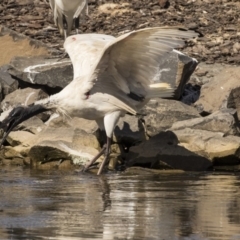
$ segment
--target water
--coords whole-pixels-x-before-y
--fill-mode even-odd
[[[181,173],[146,175],[136,175],[108,174],[100,177],[90,174],[82,174],[71,172],[24,170],[20,168],[0,169],[0,239],[49,239],[53,240],[98,239],[130,239],[191,240],[213,239],[220,240],[240,240],[240,174],[214,173]]]

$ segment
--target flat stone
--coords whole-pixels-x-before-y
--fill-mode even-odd
[[[31,117],[33,118],[28,119],[25,121],[19,124],[17,128],[19,130],[27,131],[33,133],[33,134],[37,134],[44,130],[47,127],[39,117],[35,116]]]
[[[98,152],[99,151],[91,147],[82,146],[78,145],[76,150],[74,145],[68,142],[62,141],[63,140],[58,140],[56,141],[43,141],[33,146],[29,152],[29,156],[31,159],[32,166],[37,168],[46,161],[48,162],[51,161],[67,160],[71,160],[72,163],[76,165],[84,165],[89,161],[95,156],[96,156]],[[103,159],[101,158],[98,160],[100,161]]]
[[[181,174],[185,172],[185,171],[177,169],[152,169],[140,167],[128,167],[123,173],[123,174],[128,176],[129,175],[152,175],[150,176],[154,175],[177,174]]]
[[[27,146],[31,146],[31,144],[33,140],[35,137],[35,135],[31,133],[24,131],[12,131],[8,136],[6,140],[12,146],[23,145]]]
[[[9,73],[14,76],[19,78],[26,82],[33,84],[46,85],[49,87],[54,88],[58,87],[63,88],[73,79],[73,70],[71,62],[68,58],[68,60],[57,61],[56,59],[47,59],[41,56],[35,57],[16,57],[12,59],[10,64],[12,69],[9,69]]]
[[[226,135],[233,135],[238,134],[238,130],[235,121],[234,116],[233,116],[236,111],[230,111],[230,108],[229,111],[219,111],[215,112],[209,116],[196,118],[180,121],[175,122],[169,130],[180,130],[186,128],[197,129],[209,131],[214,132],[221,132],[225,134]]]
[[[173,131],[176,135],[179,141],[179,145],[195,153],[207,158],[210,162],[225,163],[231,164],[235,163],[235,164],[239,162],[239,157],[240,139],[239,137],[230,135],[225,137],[223,133],[219,132],[213,132],[202,130],[185,128],[181,130],[175,130]]]
[[[24,88],[26,89],[18,89],[11,93],[7,95],[3,101],[1,103],[1,107],[3,111],[5,111],[18,105],[24,105],[26,106],[31,104],[38,100],[39,100],[48,96],[47,94],[40,89]]]

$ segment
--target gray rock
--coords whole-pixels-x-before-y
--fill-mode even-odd
[[[232,89],[230,92],[229,96],[227,100],[227,108],[233,108],[237,110],[237,118],[240,119],[240,87],[235,87],[237,88]]]
[[[7,72],[9,67],[8,65],[5,65],[0,67],[0,101],[2,101],[5,97],[8,94],[14,91],[18,88],[18,81],[12,78],[12,76]]]
[[[75,129],[71,127],[62,127],[60,128],[48,127],[45,129],[37,135],[36,143],[44,141],[56,141],[54,140],[69,142],[69,143],[73,143],[73,141],[74,137],[79,135],[79,133],[75,133]],[[83,136],[85,137],[79,136],[80,142],[82,139],[82,142],[86,141],[88,142],[86,143],[91,142],[86,139],[86,134]],[[89,134],[89,138],[91,138],[92,143],[95,147],[96,145],[94,140],[94,136]],[[84,134],[84,131],[83,132]]]
[[[215,75],[213,79],[207,83],[202,86],[201,90],[201,94],[199,99],[195,104],[195,105],[198,109],[201,112],[205,112],[212,113],[221,109],[223,109],[229,107],[233,107],[234,103],[236,106],[237,102],[235,104],[233,99],[233,103],[232,104],[230,95],[232,91],[237,90],[240,86],[240,70],[239,66],[227,66],[220,69],[219,68],[219,73]],[[240,110],[238,106],[238,111]]]
[[[238,130],[233,115],[235,111],[232,112],[228,111],[218,111],[206,117],[202,117],[191,119],[180,121],[175,122],[169,130],[180,130],[186,128],[197,129],[209,131],[214,132],[221,132],[225,134],[223,135],[233,135],[238,134]]]
[[[73,117],[75,118],[62,118],[64,117],[57,115],[59,114],[53,114],[49,120],[45,123],[46,125],[53,128],[66,127],[72,127],[73,129],[77,129],[84,130],[86,133],[91,134],[95,134],[96,130],[97,132],[98,127],[97,123],[94,121],[89,120],[81,118]]]
[[[127,114],[122,118],[121,117],[114,131],[114,135],[113,140],[117,142],[118,143],[122,143],[125,145],[129,146],[134,145],[147,139],[147,137],[145,133],[145,129],[143,124],[136,116],[132,116]]]
[[[170,132],[162,132],[137,146],[131,147],[127,158],[126,164],[128,167],[133,166],[149,166],[155,168],[163,167],[167,168],[178,169],[189,171],[199,171],[206,170],[212,166],[212,163],[208,159],[193,152],[183,147],[178,145],[178,139],[174,133],[169,131]]]
[[[195,118],[199,118],[200,116],[197,110],[196,109],[181,102],[173,100],[155,99],[149,102],[144,108],[142,112],[142,113],[147,115],[144,118],[146,130],[146,131],[149,136],[153,136],[157,134],[161,131],[165,130],[171,127],[173,123],[183,120]]]
[[[175,85],[178,86],[175,92],[174,98],[178,100],[181,96],[184,90],[184,88],[186,84],[195,70],[198,64],[197,60],[194,58],[189,57],[180,52],[176,50],[173,50],[171,55],[168,56],[167,60],[166,60],[171,68],[170,72],[164,76],[164,72],[161,74],[163,74],[163,78],[166,77],[166,81],[171,81],[172,78],[173,80],[175,75]],[[171,62],[171,58],[175,58],[176,59],[176,54],[175,56],[173,55],[177,53],[177,60]],[[163,66],[161,66],[162,70]]]
[[[28,105],[33,103],[38,100],[39,100],[48,96],[47,94],[40,89],[24,88],[26,89],[18,89],[11,93],[7,95],[3,101],[1,103],[1,107],[3,111],[5,111],[15,106],[20,105]]]
[[[29,133],[37,134],[44,130],[47,127],[39,117],[35,116],[33,116],[33,117],[19,124],[17,128],[15,129],[31,132]]]
[[[31,84],[46,85],[49,87],[54,88],[58,87],[63,88],[73,79],[73,70],[71,62],[69,59],[61,60],[63,61],[58,61],[55,59],[48,59],[41,57],[16,57],[11,61],[10,66],[11,64],[11,69],[9,69],[9,73],[14,76],[22,80]]]

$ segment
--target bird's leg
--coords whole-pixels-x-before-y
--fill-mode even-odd
[[[110,153],[111,142],[111,138],[107,137],[107,142],[106,146],[105,157],[102,163],[101,164],[99,169],[97,175],[100,175],[103,169],[104,165],[105,165]]]
[[[80,26],[79,22],[80,20],[79,19],[81,18],[78,17],[76,18],[74,18],[74,23],[77,35],[78,33],[79,35],[79,24]]]
[[[106,145],[104,145],[100,152],[84,167],[83,171],[87,171],[91,165],[95,162],[96,162],[97,159],[103,155],[106,149]]]
[[[85,166],[83,170],[84,172],[88,170],[91,165],[95,162],[96,162],[96,160],[104,154],[105,154],[105,157],[98,171],[97,175],[100,175],[105,164],[108,158],[110,151],[111,142],[111,138],[108,138],[107,136],[107,144],[105,144],[100,152]]]
[[[64,34],[64,39],[68,38],[67,37],[67,32],[68,26],[67,21],[65,15],[63,15],[63,20],[62,18],[63,22]]]

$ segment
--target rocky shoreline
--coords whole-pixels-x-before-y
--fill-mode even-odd
[[[155,99],[149,102],[139,116],[126,115],[118,124],[115,130],[109,166],[110,170],[122,170],[137,166],[154,169],[163,170],[177,169],[187,171],[227,170],[240,171],[240,143],[239,124],[240,106],[239,101],[240,81],[240,69],[238,65],[221,63],[209,64],[205,62],[200,62],[185,88],[179,88],[175,96],[177,100],[161,99]],[[31,166],[40,169],[49,169],[55,167],[62,169],[79,169],[98,152],[104,142],[105,135],[98,130],[95,122],[76,118],[66,118],[50,113],[44,113],[24,122],[8,136],[7,140],[0,152],[0,162],[2,166],[9,165]],[[3,57],[0,63],[1,105],[2,112],[0,118],[1,122],[13,107],[19,105],[28,105],[38,100],[58,92],[72,80],[72,67],[69,59],[60,60],[54,57],[62,54],[61,50],[39,41],[27,37],[2,26],[0,30],[0,46]],[[181,66],[182,77],[184,77],[183,69],[186,64],[193,64],[193,60],[184,63],[180,58],[179,54],[173,53],[168,57],[172,68],[170,72],[164,73],[162,77],[173,78],[174,81]],[[199,43],[191,43],[191,46],[183,50],[190,56]]]

